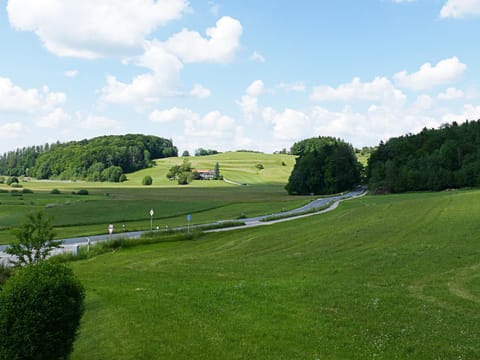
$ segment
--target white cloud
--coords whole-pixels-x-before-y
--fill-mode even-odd
[[[41,89],[24,89],[16,85],[8,78],[0,77],[0,111],[30,112],[39,111],[47,111],[66,101],[66,94],[59,92],[52,92],[45,86]]]
[[[198,32],[185,29],[169,38],[164,45],[166,50],[177,56],[185,63],[197,63],[201,62],[214,63],[226,63],[232,60],[236,52],[240,46],[240,40],[243,30],[240,21],[228,16],[224,16],[217,21],[215,27],[206,29],[207,38],[202,37]]]
[[[465,104],[463,108],[461,113],[451,113],[447,114],[442,117],[442,123],[451,123],[455,121],[458,123],[462,123],[466,121],[467,120],[480,120],[480,106],[476,105],[469,104]]]
[[[439,61],[434,67],[429,63],[423,64],[417,72],[409,74],[406,70],[402,71],[395,74],[394,77],[396,81],[400,86],[413,90],[423,90],[431,88],[435,86],[452,82],[459,78],[465,71],[467,67],[465,64],[461,63],[457,57],[453,57]]]
[[[251,119],[255,114],[258,114],[259,110],[258,102],[258,98],[264,91],[264,84],[262,80],[255,80],[250,84],[246,90],[246,94],[241,97],[240,100],[237,100],[237,104],[239,105],[247,119]]]
[[[67,77],[72,78],[77,76],[78,74],[78,70],[68,70],[64,72],[64,75]]]
[[[276,139],[281,140],[287,140],[294,141],[305,137],[310,135],[309,117],[303,112],[296,110],[287,108],[283,112],[272,114],[267,115],[271,120],[273,124],[273,134]]]
[[[448,0],[441,10],[440,15],[443,18],[462,18],[469,15],[476,15],[476,16],[480,15],[480,0]]]
[[[180,18],[189,8],[187,0],[91,0],[74,1],[54,0],[9,0],[7,6],[9,21],[17,30],[32,31],[38,36],[49,51],[60,56],[70,56],[86,58],[94,58],[106,55],[125,54],[140,49],[146,36],[169,21]]]
[[[266,58],[260,53],[256,51],[255,51],[251,54],[250,59],[251,60],[255,62],[261,63],[265,63],[266,62]]]
[[[384,77],[377,77],[371,82],[363,83],[357,76],[349,83],[340,85],[336,88],[328,86],[321,86],[315,87],[310,98],[315,101],[327,101],[331,100],[336,101],[366,100],[371,101],[385,101],[397,103],[403,102],[406,98],[406,97],[400,90],[396,89],[390,81]]]
[[[200,116],[189,109],[181,109],[175,107],[170,109],[164,110],[155,110],[150,114],[149,118],[152,122],[163,123],[174,123],[187,120],[192,121],[196,121]]]
[[[438,99],[443,100],[453,100],[462,98],[465,96],[464,92],[458,89],[450,87],[443,92],[437,95]]]
[[[79,123],[79,127],[83,129],[89,130],[106,129],[118,129],[121,127],[119,122],[108,117],[104,116],[89,115]]]
[[[291,92],[302,92],[306,91],[306,87],[304,83],[302,82],[297,82],[293,83],[280,83],[277,87],[286,91]]]
[[[56,108],[51,112],[41,117],[35,122],[38,127],[49,128],[53,129],[58,128],[70,120],[71,120],[71,116],[62,109],[60,108]]]
[[[207,98],[211,96],[211,91],[208,89],[199,84],[196,84],[192,89],[190,92],[190,95],[201,99]]]
[[[5,139],[17,138],[24,130],[24,126],[19,122],[9,122],[11,123],[0,124],[0,138]]]

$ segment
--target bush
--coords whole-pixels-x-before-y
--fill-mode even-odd
[[[87,195],[89,194],[88,190],[84,189],[79,190],[76,194],[79,195]]]
[[[17,271],[5,284],[0,294],[0,359],[66,359],[71,352],[83,312],[84,290],[79,281],[75,278],[72,270],[61,264],[45,262],[39,264],[27,266]]]
[[[14,176],[12,176],[8,178],[6,184],[10,186],[11,185],[14,183],[18,184],[19,182],[18,178]]]
[[[23,186],[21,184],[14,182],[12,183],[11,183],[10,187],[15,188],[22,188]]]
[[[25,194],[32,194],[34,193],[33,190],[25,188],[23,190],[22,188],[22,193]]]
[[[256,167],[259,171],[260,170],[264,169],[264,166],[263,165],[259,163],[259,164],[256,165]]]
[[[51,194],[61,194],[61,191],[59,189],[55,188],[51,190],[50,193]]]
[[[142,185],[148,185],[146,186],[152,185],[153,181],[152,177],[148,175],[146,177],[145,175],[143,179],[142,180]]]
[[[124,174],[122,174],[119,179],[119,182],[123,182],[127,181],[127,176]]]

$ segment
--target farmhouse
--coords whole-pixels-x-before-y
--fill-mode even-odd
[[[213,170],[196,170],[200,177],[200,179],[205,180],[212,180],[215,176],[215,171]]]

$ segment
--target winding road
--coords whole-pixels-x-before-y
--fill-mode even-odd
[[[367,193],[366,188],[360,186],[347,193],[330,197],[316,199],[305,205],[299,208],[277,214],[272,214],[242,219],[243,225],[233,227],[229,227],[204,231],[207,232],[215,232],[230,231],[243,228],[268,225],[323,213],[336,209],[339,203],[342,201],[360,197]],[[53,254],[68,252],[75,252],[78,247],[87,245],[88,241],[92,244],[102,241],[124,238],[135,239],[149,231],[136,231],[134,232],[126,232],[114,233],[111,235],[99,235],[84,237],[86,236],[64,239],[60,239],[63,245],[61,248],[54,250]],[[4,252],[9,245],[0,245],[0,263],[7,265],[11,256]],[[275,220],[266,220],[277,215],[283,216]],[[319,208],[325,209],[315,212],[305,213]],[[219,221],[210,224],[220,224],[227,221]],[[180,230],[187,227],[179,227],[174,229]],[[195,229],[195,226],[190,227]]]

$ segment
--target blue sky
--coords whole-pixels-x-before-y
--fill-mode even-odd
[[[247,149],[271,152],[290,147],[295,141],[314,136],[336,136],[357,147],[377,145],[381,140],[454,121],[480,119],[480,52],[477,45],[480,26],[480,0],[241,0],[70,0],[2,0],[0,6],[0,153],[24,146],[80,139],[109,134],[142,133],[171,138],[180,151],[203,147],[221,151]]]

